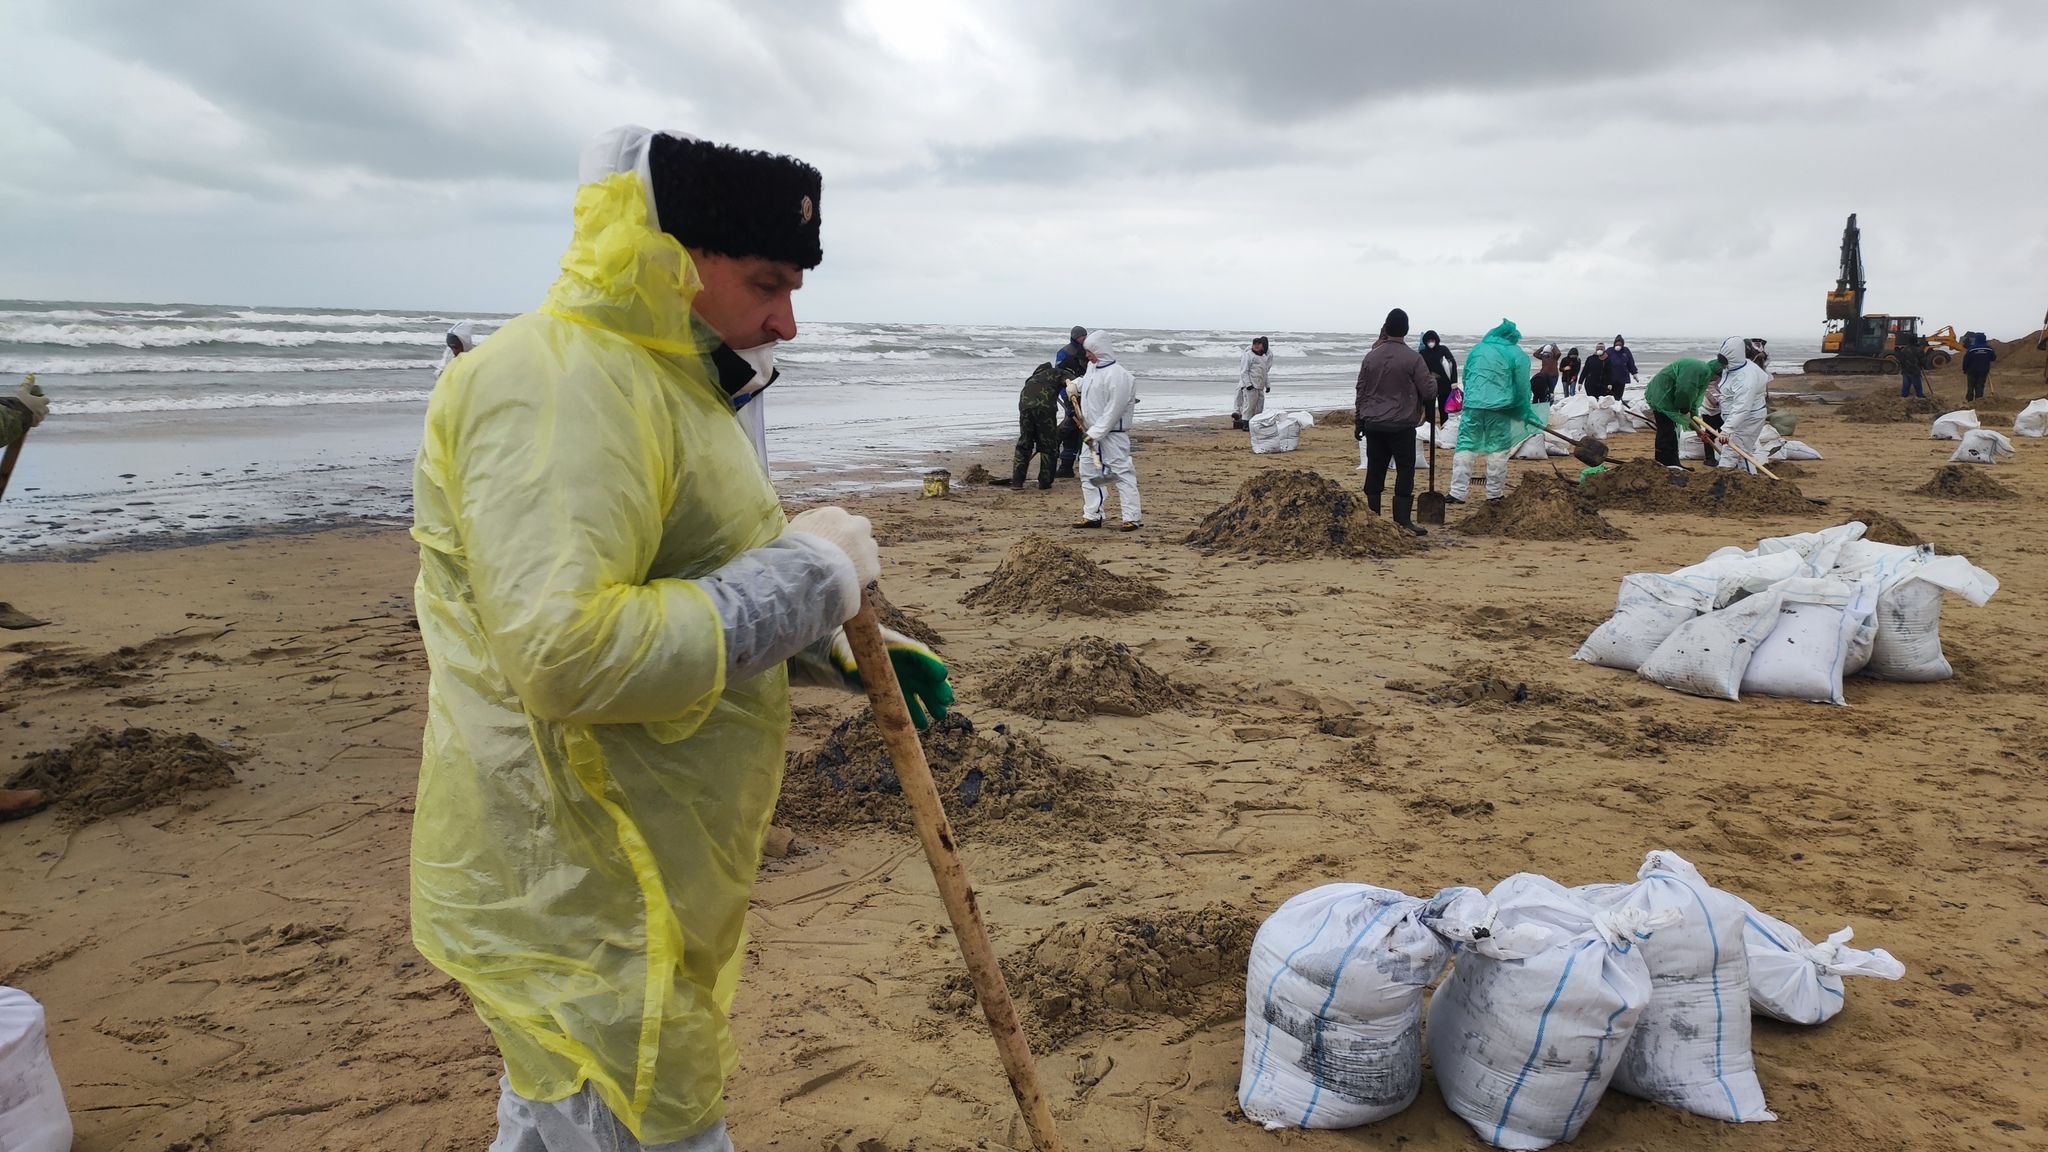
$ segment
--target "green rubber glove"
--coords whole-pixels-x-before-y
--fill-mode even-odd
[[[882,636],[912,720],[919,730],[928,728],[932,720],[945,718],[955,697],[946,664],[927,646],[898,632],[883,627]],[[825,684],[856,692],[866,690],[843,629],[836,629],[829,641],[806,650],[790,661],[791,683]]]

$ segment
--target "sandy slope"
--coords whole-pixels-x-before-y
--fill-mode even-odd
[[[2023,500],[1952,505],[1909,494],[1951,446],[1924,440],[1924,424],[1853,425],[1807,405],[1799,435],[1827,454],[1798,483],[1834,503],[1806,518],[1730,521],[1609,513],[1631,541],[1535,544],[1437,533],[1426,552],[1392,561],[1254,561],[1203,557],[1176,541],[1258,468],[1311,466],[1349,485],[1356,452],[1345,429],[1314,429],[1294,456],[1252,458],[1239,435],[1211,426],[1149,438],[1138,455],[1150,516],[1139,535],[1066,533],[1077,492],[963,490],[955,500],[873,499],[892,597],[942,631],[969,717],[1033,734],[1100,783],[1087,808],[984,823],[961,836],[1000,949],[1018,961],[1048,932],[1224,904],[1253,916],[1326,879],[1364,880],[1420,892],[1537,869],[1568,883],[1627,878],[1649,847],[1677,848],[1718,882],[1817,935],[1846,923],[1908,964],[1904,982],[1852,984],[1846,1014],[1815,1031],[1759,1022],[1755,1048],[1777,1125],[1724,1126],[1610,1093],[1579,1147],[1880,1149],[2041,1147],[2048,1095],[2037,1083],[2048,1002],[2047,642],[2042,635],[2048,447],[2031,440],[1999,475]],[[93,653],[170,636],[119,684],[0,678],[9,756],[66,744],[90,724],[196,731],[252,751],[235,788],[61,832],[51,816],[0,826],[0,977],[43,998],[83,1149],[482,1149],[490,1135],[496,1056],[458,992],[411,953],[405,928],[405,861],[425,670],[407,615],[414,552],[402,533],[339,532],[0,568],[0,596],[57,623],[0,638]],[[948,1149],[1024,1145],[979,1017],[947,1005],[957,955],[913,840],[897,828],[808,824],[795,855],[764,867],[736,1023],[744,1064],[732,1084],[732,1131],[743,1149]],[[1715,546],[1834,523],[1836,511],[1869,506],[1996,572],[2006,587],[1984,610],[1951,599],[1943,633],[1963,675],[1937,686],[1852,682],[1848,709],[1766,700],[1703,702],[1568,659],[1626,572],[1687,564]],[[1074,1148],[1475,1147],[1429,1086],[1405,1115],[1357,1132],[1267,1135],[1233,1116],[1242,1013],[1231,979],[1201,990],[1191,1015],[1112,1013],[1071,1037],[1037,1017],[1045,1075]],[[1011,714],[978,698],[979,684],[1020,650],[1093,633],[1113,637],[1200,693],[1184,711],[1066,723]],[[1060,532],[1117,572],[1150,576],[1178,595],[1163,607],[1120,620],[981,615],[959,603],[1027,528]],[[806,689],[792,748],[816,742],[855,701]],[[1456,704],[1459,687],[1487,678],[1529,686],[1530,701]],[[2035,395],[2039,364],[1994,381],[1994,397]],[[1649,453],[1644,435],[1615,439],[1620,456]]]

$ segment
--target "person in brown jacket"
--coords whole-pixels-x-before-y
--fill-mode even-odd
[[[1357,381],[1353,431],[1366,445],[1366,477],[1363,484],[1368,506],[1376,514],[1381,513],[1386,469],[1391,462],[1396,471],[1393,511],[1394,523],[1419,536],[1427,532],[1412,522],[1416,430],[1436,401],[1436,380],[1420,354],[1405,344],[1410,322],[1405,310],[1396,308],[1390,312],[1374,346],[1363,360]]]

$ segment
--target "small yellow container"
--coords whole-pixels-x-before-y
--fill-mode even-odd
[[[923,483],[923,498],[947,498],[950,493],[950,471],[942,469],[925,472]]]

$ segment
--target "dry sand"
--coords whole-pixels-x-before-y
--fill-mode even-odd
[[[1180,541],[1258,471],[1311,468],[1352,490],[1357,450],[1343,428],[1314,428],[1284,461],[1253,457],[1222,422],[1137,437],[1149,515],[1142,533],[1070,532],[1079,493],[956,487],[952,500],[875,497],[890,596],[943,635],[973,731],[949,734],[968,768],[1032,753],[1011,800],[961,827],[962,850],[1042,1051],[1042,1072],[1073,1149],[1476,1148],[1429,1083],[1406,1114],[1355,1132],[1267,1135],[1235,1115],[1244,932],[1285,897],[1326,880],[1361,880],[1421,893],[1532,869],[1571,883],[1629,878],[1647,848],[1676,848],[1714,880],[1817,936],[1845,924],[1908,964],[1902,983],[1851,981],[1845,1014],[1815,1030],[1758,1021],[1756,1057],[1777,1124],[1732,1127],[1609,1093],[1576,1146],[1591,1149],[2031,1149],[2048,1139],[2048,788],[2048,643],[2042,628],[2048,444],[2020,439],[2018,460],[1990,469],[2020,499],[1963,502],[1918,494],[1954,445],[1926,439],[1923,423],[1854,424],[1811,402],[1798,433],[1830,458],[1804,466],[1798,486],[1831,505],[1789,515],[1602,509],[1627,539],[1539,541],[1436,531],[1421,552],[1387,559],[1203,554]],[[0,825],[0,978],[42,999],[82,1150],[483,1149],[492,1134],[497,1056],[459,990],[412,953],[406,925],[406,862],[426,671],[409,607],[415,550],[403,533],[350,531],[0,566],[0,598],[52,625],[0,635],[30,670],[0,678],[8,775],[34,755],[137,726],[225,745],[234,781],[77,824],[54,813]],[[792,853],[763,866],[735,1022],[742,1063],[731,1084],[731,1128],[739,1149],[856,1152],[1024,1147],[988,1036],[960,992],[960,963],[924,863],[885,794],[855,805],[811,789]],[[1688,564],[1715,547],[1836,522],[1864,508],[1993,570],[2005,587],[1984,610],[1950,599],[1943,632],[1959,678],[1930,686],[1851,681],[1847,709],[1767,699],[1701,701],[1568,659],[1628,572]],[[1088,636],[1109,638],[1191,693],[1150,715],[1046,720],[993,705],[986,694],[1020,659]],[[1030,532],[1047,534],[1118,577],[1152,580],[1172,594],[1141,610],[1100,616],[961,603]],[[799,692],[791,750],[807,764],[861,701],[809,688]],[[2015,410],[2039,391],[2039,357],[1993,379],[1993,407]],[[1616,457],[1649,456],[1650,435],[1615,437]],[[858,764],[867,746],[848,728],[839,753]],[[1815,399],[1851,398],[1859,382],[1832,381]],[[1952,369],[1929,377],[1938,394],[1960,395]]]

